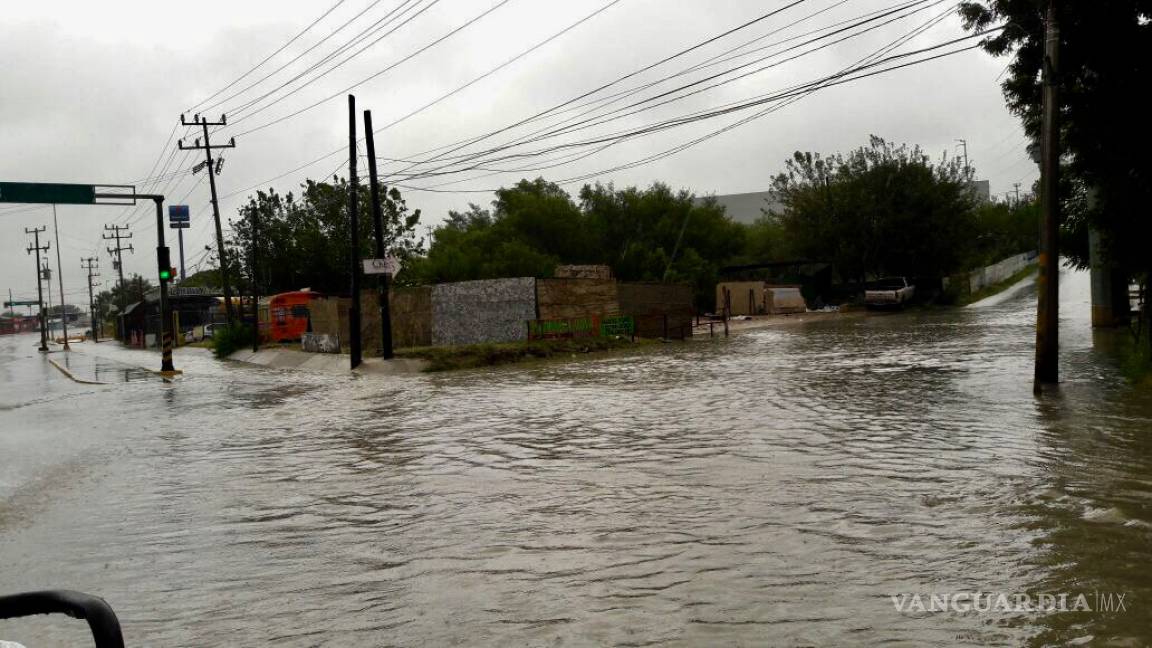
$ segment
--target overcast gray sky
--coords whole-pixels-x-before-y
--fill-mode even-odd
[[[347,103],[341,91],[392,65],[489,9],[493,11],[469,26],[354,89],[360,109],[370,108],[378,128],[469,82],[606,5],[602,12],[501,70],[377,135],[377,156],[402,159],[505,127],[789,3],[784,0],[570,0],[563,2],[532,0],[202,0],[194,5],[139,0],[8,3],[0,36],[0,181],[132,183],[190,205],[194,219],[185,244],[189,266],[201,260],[212,233],[206,176],[186,173],[202,157],[178,152],[169,137],[182,112],[201,104],[214,118],[227,111],[230,125],[219,132],[219,141],[238,135],[218,178],[223,218],[232,218],[253,185],[292,191],[305,177],[320,178],[347,164]],[[1000,196],[1019,181],[1027,191],[1036,177],[1018,121],[1006,109],[997,83],[1007,61],[974,51],[826,89],[654,163],[597,175],[594,180],[623,186],[661,181],[702,194],[763,191],[793,150],[844,151],[866,143],[870,134],[921,146],[934,156],[956,153],[956,139],[966,138],[978,178],[988,178]],[[920,11],[852,39],[673,103],[520,150],[583,139],[753,97],[835,73],[950,9],[954,3],[926,1]],[[680,77],[690,82],[756,58],[749,50],[897,5],[896,0],[803,0],[779,14],[627,81],[597,96],[632,88],[693,66],[745,42],[780,31],[738,52],[744,57]],[[136,253],[125,258],[126,271],[155,277],[155,223],[150,209],[60,206],[58,210],[65,289],[70,301],[87,301],[81,257],[98,256],[106,286],[114,274],[100,234],[105,223],[131,223]],[[754,109],[634,138],[554,169],[490,175],[485,171],[409,181],[408,185],[462,191],[505,186],[521,177],[572,178],[643,159],[737,122]],[[35,281],[24,228],[52,224],[49,206],[0,205],[0,289],[34,297]],[[411,20],[329,73],[319,74],[372,42],[364,41],[246,109],[241,106],[291,80],[394,10],[392,21]],[[434,226],[452,209],[491,202],[491,193],[447,193],[405,190],[406,199]],[[964,35],[954,12],[893,52],[911,51]],[[201,103],[275,51],[335,5],[333,10],[274,58],[207,103]],[[492,163],[484,168],[537,167],[583,149],[565,150],[547,156]],[[759,51],[777,62],[802,50],[779,53],[811,36]],[[340,96],[275,124],[262,126],[335,94]],[[484,141],[487,146],[529,131],[519,130]],[[343,147],[340,153],[298,171],[292,170]],[[671,81],[637,97],[650,97],[674,86]],[[162,171],[170,174],[154,184],[139,181]],[[264,80],[313,45],[314,49]]]

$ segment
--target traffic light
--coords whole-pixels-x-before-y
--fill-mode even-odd
[[[171,267],[169,248],[166,246],[157,247],[157,255],[159,275],[160,280],[165,282],[171,280],[174,274]]]

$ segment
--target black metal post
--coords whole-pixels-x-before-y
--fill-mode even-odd
[[[361,260],[358,212],[357,147],[355,101],[354,95],[349,94],[348,98],[349,114],[349,201],[350,245],[351,301],[349,312],[350,356],[350,365],[353,370],[361,364],[362,358],[360,308],[361,304],[360,287]]]
[[[178,245],[180,261],[180,278],[182,282],[186,279],[184,246],[183,235],[183,226],[177,229],[178,235]]]
[[[176,373],[173,363],[172,356],[173,335],[172,328],[172,316],[168,293],[168,281],[160,275],[159,280],[159,289],[160,301],[159,306],[162,362],[161,373],[172,374]],[[165,243],[163,210],[164,196],[152,196],[156,209],[158,274],[169,271],[168,263],[170,259],[169,250]]]
[[[252,219],[251,226],[252,245],[251,256],[251,269],[253,320],[253,339],[252,350],[256,353],[259,349],[259,337],[260,333],[259,322],[258,256],[259,216],[259,207],[255,207],[249,211]]]
[[[383,259],[385,255],[383,218],[376,162],[371,114],[371,110],[364,110],[364,116],[369,172],[371,202],[373,213],[376,258]],[[385,274],[380,276],[379,293],[379,314],[381,322],[381,356],[386,359],[394,358],[390,317],[389,275]]]

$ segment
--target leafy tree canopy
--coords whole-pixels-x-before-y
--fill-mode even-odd
[[[1081,241],[1079,245],[1062,248],[1079,265],[1087,265],[1083,232],[1088,223],[1098,228],[1119,267],[1133,276],[1152,270],[1152,256],[1146,249],[1152,232],[1152,220],[1146,206],[1152,202],[1152,159],[1146,154],[1152,144],[1152,132],[1140,126],[1147,110],[1137,96],[1152,72],[1152,0],[1098,0],[1091,2],[1064,1],[1056,3],[1060,38],[1059,68],[1056,77],[1060,96],[1061,136],[1067,182],[1062,183],[1066,228]],[[1041,122],[1041,88],[1044,56],[1045,14],[1047,3],[1030,0],[983,0],[963,2],[960,10],[967,28],[975,31],[1001,25],[1003,29],[983,42],[984,49],[995,56],[1010,57],[1009,72],[1001,86],[1010,109],[1020,116],[1029,135],[1038,140]],[[1095,189],[1097,200],[1092,207],[1086,198],[1088,188]]]
[[[335,178],[329,183],[306,180],[298,197],[292,193],[283,196],[272,190],[260,191],[239,209],[239,218],[231,221],[232,236],[227,243],[232,281],[241,280],[240,290],[250,291],[252,282],[253,222],[257,222],[257,268],[260,291],[265,294],[296,290],[305,287],[326,293],[343,294],[350,290],[348,277],[352,261],[349,242],[350,222],[348,210],[349,187],[346,178]],[[423,253],[423,241],[414,235],[420,216],[420,210],[410,210],[398,189],[381,187],[381,205],[385,254],[400,257],[406,268],[411,259]],[[374,227],[369,190],[365,183],[358,188],[359,242],[358,259],[375,257]],[[403,283],[405,268],[397,279]]]
[[[873,136],[869,145],[848,153],[828,155],[798,152],[786,163],[786,171],[776,176],[772,187],[786,208],[778,217],[792,251],[807,259],[831,261],[844,279],[860,280],[879,275],[904,275],[935,278],[968,268],[977,231],[975,198],[968,186],[969,174],[957,159],[945,159],[935,164],[917,147],[897,146]]]
[[[697,202],[688,191],[675,192],[659,182],[645,189],[631,187],[619,190],[610,185],[584,186],[576,199],[555,184],[539,178],[498,190],[490,210],[473,204],[467,212],[451,212],[445,224],[435,230],[428,255],[414,264],[413,279],[431,283],[514,276],[550,277],[558,264],[601,264],[610,266],[618,279],[629,281],[670,281],[694,283],[703,295],[712,290],[720,266],[743,249],[744,229],[731,221],[714,201]]]

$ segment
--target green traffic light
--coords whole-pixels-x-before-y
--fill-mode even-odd
[[[170,279],[171,278],[171,274],[169,271],[165,270],[161,270],[159,276],[161,280],[166,281]]]

